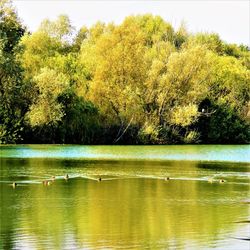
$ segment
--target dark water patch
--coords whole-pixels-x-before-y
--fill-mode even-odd
[[[229,172],[232,171],[236,171],[249,172],[250,174],[250,164],[248,163],[244,163],[226,162],[206,162],[200,163],[201,162],[197,163],[197,167],[203,169],[210,169],[218,171],[225,171]]]
[[[242,221],[237,221],[234,223],[250,223],[250,220],[244,220]]]

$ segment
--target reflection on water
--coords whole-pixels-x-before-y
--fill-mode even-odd
[[[250,217],[248,200],[249,200],[250,167],[247,163],[176,161],[147,161],[101,160],[67,159],[13,158],[14,151],[12,147],[11,157],[6,153],[1,155],[0,181],[1,195],[0,215],[1,219],[0,230],[0,249],[111,249],[123,248],[128,249],[202,249],[206,248],[231,249],[249,249],[249,241],[237,239],[249,237],[250,224],[246,222]],[[57,179],[48,186],[42,184],[42,180],[49,179],[54,175]],[[71,176],[68,182],[62,177],[67,173]],[[10,186],[13,181],[17,182],[17,188]],[[115,147],[111,148],[115,155]],[[169,176],[170,181],[164,180]],[[226,181],[220,184],[221,179]]]

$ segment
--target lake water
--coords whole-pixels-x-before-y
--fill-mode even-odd
[[[250,223],[250,145],[152,146],[91,146],[49,145],[0,146],[0,193],[1,197],[0,212],[0,249],[213,249],[249,249]],[[48,183],[43,184],[43,180],[49,180],[55,175],[55,180]],[[69,174],[69,180],[64,179],[65,174]],[[13,182],[17,183],[16,187],[11,186]]]

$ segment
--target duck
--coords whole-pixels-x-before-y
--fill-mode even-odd
[[[101,177],[99,177],[98,181],[100,181],[98,182],[102,181]]]
[[[52,176],[51,179],[53,182],[55,181],[56,177],[54,176]]]
[[[47,186],[51,185],[51,181],[49,180],[45,180],[41,183],[43,183],[43,185]]]
[[[47,185],[48,181],[46,180],[42,181],[43,186],[44,185]]]
[[[209,178],[208,181],[209,183],[213,183],[213,178]]]
[[[170,177],[167,177],[163,180],[168,181],[170,180]]]
[[[67,173],[64,177],[65,180],[68,180],[69,179],[69,175]]]
[[[224,179],[220,179],[219,182],[220,183],[224,183],[226,181]]]
[[[13,181],[12,186],[14,189],[17,185],[17,183],[15,182],[14,183]]]

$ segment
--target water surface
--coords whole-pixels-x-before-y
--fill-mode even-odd
[[[1,204],[0,209],[1,222],[0,227],[0,249],[212,249],[249,249],[249,240],[250,198],[250,171],[249,146],[243,145],[209,146],[98,146],[22,145],[24,146],[2,146],[0,158],[1,167],[0,172]],[[50,180],[53,175],[57,179],[48,186],[41,184],[45,180]],[[66,173],[71,178],[67,181],[63,178]],[[12,187],[11,182],[17,182],[16,188]],[[164,179],[170,176],[170,180]],[[221,183],[222,178],[225,182]]]

